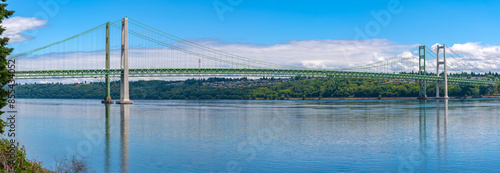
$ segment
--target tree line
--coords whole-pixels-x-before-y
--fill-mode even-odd
[[[203,84],[209,82],[217,82],[224,81],[228,82],[243,81],[252,81],[246,78],[238,79],[217,78],[203,79],[191,79],[184,81],[138,81],[130,82],[130,98],[133,99],[272,99],[306,98],[311,97],[323,98],[332,97],[417,97],[419,93],[419,86],[416,82],[379,80],[367,78],[335,78],[331,77],[319,78],[294,77],[290,82],[280,82],[272,84],[260,86],[238,87],[222,87],[204,86]],[[79,83],[71,84],[65,84],[58,83],[54,84],[27,84],[17,86],[17,97],[22,98],[57,98],[80,99],[104,99],[105,83],[95,83],[83,84]],[[491,85],[467,85],[449,84],[449,96],[468,96],[497,95],[500,91],[497,84]],[[119,82],[111,82],[111,94],[112,98],[119,98]],[[435,82],[428,82],[427,89],[427,95],[431,96],[435,95]],[[278,79],[271,78],[266,80],[272,80],[279,81]],[[445,89],[441,87],[441,94]]]

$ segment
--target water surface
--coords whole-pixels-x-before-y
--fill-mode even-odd
[[[257,101],[213,100],[191,101],[134,100],[135,104],[127,106],[114,105],[106,106],[97,100],[18,99],[19,112],[17,125],[18,139],[27,149],[28,157],[42,161],[50,168],[54,166],[55,160],[78,153],[88,159],[92,167],[98,172],[306,172],[496,172],[500,171],[500,138],[499,99],[431,101],[402,100],[346,101]]]

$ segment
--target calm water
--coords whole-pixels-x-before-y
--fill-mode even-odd
[[[55,160],[77,152],[88,159],[96,172],[299,172],[481,172],[500,172],[500,103],[499,99],[432,101],[422,102],[413,100],[375,101],[168,101],[133,100],[135,104],[128,106],[112,105],[107,107],[98,100],[55,100],[19,99],[18,104],[19,110],[17,127],[18,139],[27,149],[28,156],[44,162],[47,167],[52,168]]]

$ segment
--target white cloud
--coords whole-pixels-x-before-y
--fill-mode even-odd
[[[400,45],[394,42],[384,39],[372,39],[368,40],[314,40],[292,41],[285,43],[273,45],[266,45],[262,46],[258,45],[233,43],[231,44],[222,44],[216,41],[205,41],[200,43],[215,49],[258,60],[280,64],[305,67],[309,68],[332,69],[339,69],[349,67],[357,66],[383,60],[402,53],[416,46],[417,45]]]
[[[272,45],[261,45],[234,43],[222,43],[215,40],[211,40],[197,41],[197,43],[218,50],[252,59],[278,64],[319,69],[337,69],[362,65],[387,59],[396,55],[407,57],[415,56],[412,53],[404,51],[417,46],[413,45],[400,45],[388,40],[382,39],[373,39],[364,41],[348,40],[317,40],[291,41],[287,43]],[[66,53],[51,53],[43,54],[44,51],[26,56],[18,57],[18,70],[39,70],[62,69],[100,69],[104,68],[104,50],[98,50],[90,52],[71,51]],[[230,65],[184,53],[167,48],[159,48],[143,49],[131,48],[129,52],[130,59],[129,64],[130,68],[194,68],[198,67],[198,60],[201,59],[201,68],[220,67],[232,67]],[[119,50],[111,50],[111,68],[119,68],[120,60],[120,54]],[[183,46],[186,50],[202,54],[221,59],[227,58],[207,51],[203,51],[196,48]],[[391,69],[410,69],[400,63],[387,67]],[[84,81],[81,79],[61,79],[60,81],[70,82],[77,81]],[[234,61],[237,63],[248,63],[243,61]],[[235,68],[246,68],[239,66],[235,66]],[[48,82],[53,80],[42,80]]]
[[[461,71],[470,72],[472,71],[482,73],[491,71],[492,72],[500,72],[500,62],[498,61],[500,58],[500,46],[492,45],[483,45],[479,42],[475,42],[473,43],[469,42],[462,44],[454,44],[452,47],[448,46],[447,53],[450,54],[458,54],[459,56],[454,55],[452,56],[447,56],[447,60],[449,65],[453,68]],[[437,44],[432,46],[432,50],[435,52]],[[432,61],[433,65],[436,62]]]
[[[365,69],[369,71],[398,72],[402,71],[411,72],[418,72],[418,45],[403,45],[384,39],[358,40],[315,40],[293,41],[272,45],[260,45],[236,43],[222,43],[216,40],[195,41],[199,44],[218,50],[252,59],[278,64],[311,68],[316,69],[338,69],[363,65],[383,60],[391,64]],[[130,59],[129,63],[130,68],[198,68],[198,59],[201,59],[201,68],[232,67],[230,65],[177,51],[169,48],[152,48],[148,49],[131,48],[129,52]],[[79,69],[104,69],[104,50],[97,50],[90,52],[80,52],[76,51],[64,53],[36,54],[18,58],[19,70]],[[477,43],[464,43],[451,46],[448,53],[452,50],[463,56],[459,59],[448,56],[449,72],[455,73],[463,71],[469,71],[481,72],[476,69],[466,69],[464,63],[469,63],[484,71],[500,71],[500,62],[495,61],[500,57],[500,46],[484,45]],[[192,47],[182,47],[187,50],[221,59],[229,58],[209,51],[205,51]],[[120,60],[120,50],[111,50],[111,68],[119,68]],[[432,57],[427,56],[427,72],[435,72],[436,62]],[[407,58],[412,60],[400,62],[398,58],[390,59],[396,55],[403,58]],[[82,81],[84,79],[63,79],[67,82]],[[234,68],[245,68],[235,64]],[[151,78],[133,78],[137,79],[153,79]],[[234,61],[237,62],[248,63],[244,61]],[[436,45],[432,46],[435,50]]]
[[[417,46],[415,45],[400,45],[388,40],[382,39],[374,39],[365,41],[347,40],[319,40],[291,41],[287,43],[272,45],[260,45],[233,43],[222,43],[212,40],[199,42],[197,43],[211,48],[252,59],[277,64],[318,69],[338,69],[362,65],[388,59],[394,56],[399,55],[405,57],[410,57],[415,55],[406,51]],[[236,60],[232,61],[231,57],[225,56],[208,51],[200,50],[194,47],[186,47],[182,46],[185,50],[209,56],[210,58],[200,57],[168,48],[151,48],[147,49],[141,48],[130,48],[129,54],[130,60],[130,68],[196,68],[200,58],[202,68],[216,67],[214,68],[225,67],[245,68],[245,65],[233,65],[229,63],[214,61],[213,58],[224,60],[229,60],[237,64],[252,64],[243,60]],[[50,53],[44,54],[36,53],[18,58],[20,63],[19,70],[38,70],[61,69],[97,69],[104,68],[104,50],[97,50],[90,52],[70,51],[66,53]],[[112,68],[119,68],[120,54],[119,50],[111,50]],[[42,52],[52,52],[50,49]]]
[[[1,26],[7,29],[3,33],[2,37],[6,37],[10,38],[10,43],[13,43],[20,42],[32,39],[32,37],[27,35],[22,34],[26,31],[35,30],[35,29],[39,29],[44,26],[47,22],[46,20],[43,20],[31,17],[19,17],[17,16],[4,20]]]

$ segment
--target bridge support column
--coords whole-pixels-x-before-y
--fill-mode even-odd
[[[426,51],[425,46],[419,46],[419,70],[418,74],[421,75],[426,75],[426,64],[425,51]],[[427,90],[426,92],[427,86],[427,81],[424,79],[419,81],[419,86],[420,84],[419,90],[419,94],[418,99],[422,100],[426,100],[427,98]]]
[[[110,23],[108,22],[106,26],[106,69],[109,70],[110,68]],[[108,104],[112,104],[115,102],[111,99],[110,94],[110,79],[109,72],[107,72],[106,76],[105,74],[106,82],[106,86],[105,97],[102,103]]]
[[[443,65],[444,69],[444,83],[442,84],[438,82],[440,81],[436,81],[436,99],[448,99],[448,85],[447,74],[446,55],[446,45],[439,46],[438,44],[437,49],[437,60],[436,73],[439,78],[439,69],[440,65]],[[439,87],[443,84],[445,88],[444,92],[444,96],[445,97],[441,98],[439,92]],[[439,54],[440,49],[443,49],[443,61],[440,61]]]
[[[128,19],[126,16],[122,21],[122,27],[121,48],[121,67],[122,71],[120,85],[120,101],[117,101],[117,104],[133,104],[133,102],[129,100],[129,81],[128,77],[129,77],[128,56]]]

